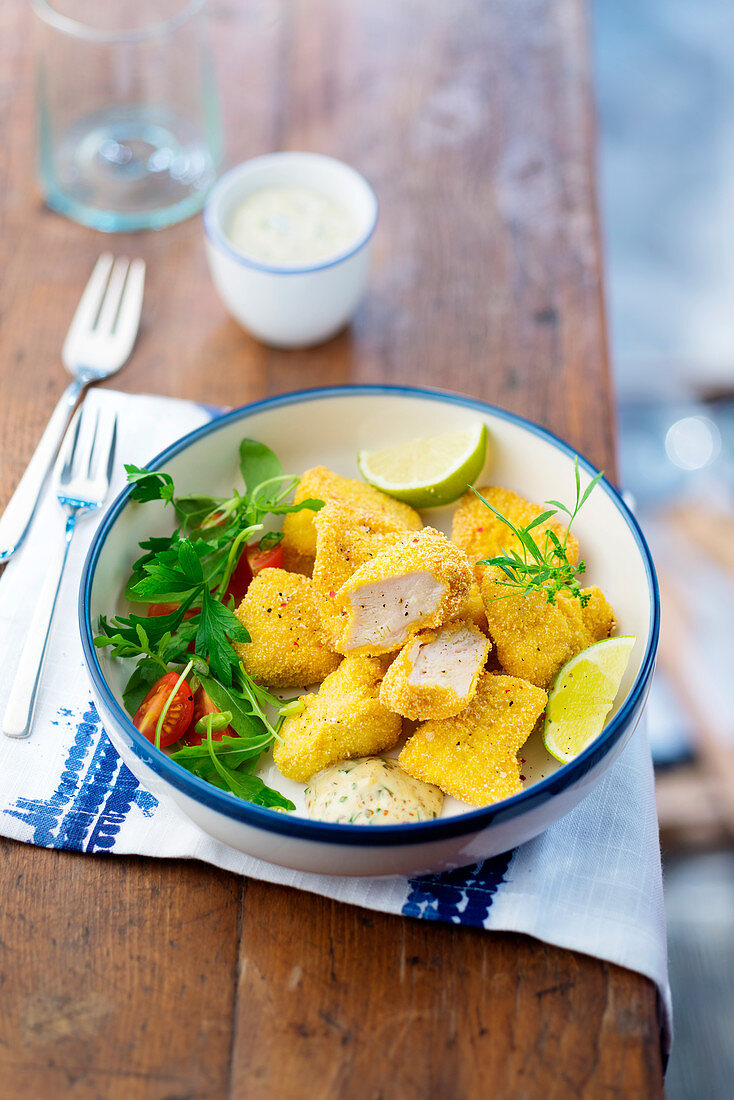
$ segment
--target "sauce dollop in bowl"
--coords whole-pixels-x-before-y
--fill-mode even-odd
[[[280,347],[305,347],[320,343],[337,333],[351,318],[364,295],[378,207],[374,191],[358,172],[341,161],[320,154],[285,152],[255,157],[228,171],[213,188],[204,210],[207,256],[214,283],[227,309],[242,326],[263,342]]]

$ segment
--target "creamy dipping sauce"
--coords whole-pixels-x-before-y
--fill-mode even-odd
[[[331,822],[370,825],[412,823],[436,818],[441,810],[444,795],[439,788],[416,779],[404,772],[395,760],[388,758],[365,757],[346,761],[325,769],[314,776],[304,792],[308,814],[312,819]]]
[[[229,225],[228,236],[234,246],[254,261],[271,265],[305,264],[314,263],[337,255],[355,242],[358,235],[358,223],[339,202],[320,192],[306,188],[291,186],[274,186],[257,190],[245,197],[235,210]]]

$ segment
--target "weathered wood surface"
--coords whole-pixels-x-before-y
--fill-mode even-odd
[[[311,352],[275,352],[255,343],[229,321],[207,277],[199,219],[161,233],[109,240],[45,211],[34,190],[31,25],[23,0],[7,0],[0,8],[0,116],[3,131],[0,362],[0,505],[4,504],[30,456],[63,384],[59,358],[61,341],[95,257],[105,247],[145,256],[149,264],[143,329],[133,360],[113,385],[231,404],[310,385],[371,381],[403,382],[450,388],[494,401],[546,424],[607,470],[613,467],[613,411],[607,370],[593,176],[593,136],[582,0],[262,0],[214,0],[211,7],[230,162],[277,148],[315,149],[343,157],[368,174],[382,202],[370,296],[351,330]],[[662,1091],[654,988],[638,975],[514,935],[488,935],[373,914],[192,864],[47,851],[3,841],[0,880],[0,1093],[6,1097],[284,1098],[656,1096]]]

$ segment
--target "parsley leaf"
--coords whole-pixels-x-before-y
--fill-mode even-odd
[[[195,644],[195,652],[208,660],[212,675],[226,686],[232,683],[232,671],[238,664],[238,658],[229,642],[250,642],[250,636],[245,628],[231,611],[204,589],[201,610]],[[232,709],[227,707],[220,709]]]
[[[173,503],[174,493],[174,485],[172,477],[166,473],[152,472],[147,469],[130,464],[125,464],[127,479],[134,487],[131,493],[131,499],[140,502],[148,502],[154,500],[162,500],[166,503]]]

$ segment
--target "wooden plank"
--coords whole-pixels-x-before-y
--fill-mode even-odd
[[[589,93],[581,0],[260,0],[252,5],[220,0],[211,5],[231,162],[279,147],[316,149],[343,157],[365,171],[379,192],[381,215],[370,294],[352,329],[311,352],[272,352],[249,338],[228,318],[208,279],[198,219],[159,234],[105,240],[42,209],[32,181],[32,64],[25,4],[10,0],[0,7],[0,119],[6,139],[3,173],[0,357],[0,506],[8,499],[62,388],[59,347],[94,258],[107,244],[149,260],[143,331],[133,360],[112,385],[232,404],[308,385],[376,381],[444,386],[492,400],[545,423],[608,469],[613,462],[613,417],[606,363],[595,216]],[[661,1086],[654,989],[638,975],[516,936],[495,936],[386,917],[187,863],[80,857],[3,842],[0,876],[0,1071],[7,1096],[139,1097],[316,1096],[657,1095]]]
[[[242,879],[193,862],[79,856],[0,840],[2,897],[0,921],[0,986],[3,1011],[0,1021],[0,1094],[6,1098],[72,1097],[76,1100],[226,1096],[228,1086],[232,1012],[234,1007]]]
[[[249,883],[245,895],[232,1096],[257,1100],[267,1097],[347,1097],[351,1100],[378,1097],[534,1097],[611,1096],[648,1098],[660,1094],[660,1056],[649,1027],[656,1014],[655,992],[651,984],[626,971],[516,935],[498,935],[465,928],[459,929],[349,908],[322,898],[307,898],[280,887]]]

